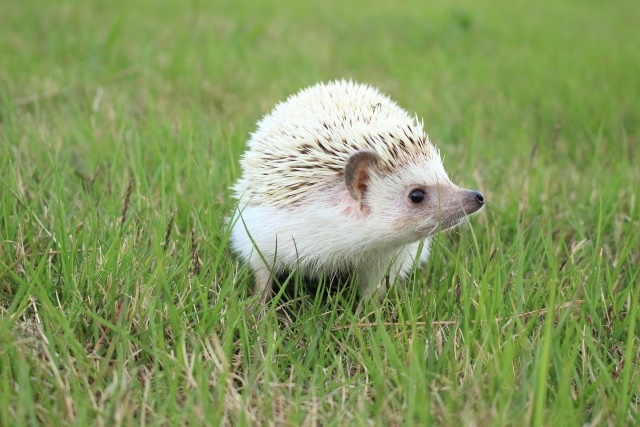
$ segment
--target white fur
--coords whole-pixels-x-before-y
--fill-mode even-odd
[[[304,276],[315,277],[325,272],[350,270],[358,275],[365,296],[370,296],[383,281],[389,269],[389,283],[405,276],[413,264],[419,250],[420,240],[405,245],[396,243],[397,238],[391,229],[381,235],[381,228],[374,219],[348,217],[336,207],[329,204],[318,203],[312,206],[281,207],[265,206],[246,206],[234,219],[235,223],[231,237],[233,247],[243,259],[248,260],[255,273],[272,271],[276,274],[287,270],[298,269]],[[420,261],[426,261],[429,253],[430,238],[425,238]]]

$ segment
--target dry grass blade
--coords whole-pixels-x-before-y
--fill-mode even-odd
[[[340,325],[332,327],[332,331],[347,329],[354,327],[365,328],[380,326],[398,327],[401,326],[411,326],[413,325],[421,327],[432,326],[432,327],[445,326],[452,326],[458,324],[460,321],[451,320],[449,321],[417,322],[378,322],[358,323],[351,325]],[[497,322],[519,319],[524,319],[534,317],[538,317],[546,315],[549,309],[545,308],[544,309],[536,310],[509,317],[498,317],[494,319]],[[567,302],[554,307],[554,311],[569,307],[578,306],[584,303],[584,300],[577,300],[575,301]],[[470,323],[476,323],[474,320]]]
[[[171,217],[166,229],[164,241],[163,245],[163,249],[166,253],[167,246],[168,247],[171,236],[172,231],[175,217],[175,212],[174,212]]]
[[[191,229],[190,236],[191,249],[192,265],[192,275],[198,275],[200,271],[202,261],[199,256],[199,250],[195,236],[194,229]]]
[[[132,173],[130,173],[129,182],[126,190],[121,216],[121,224],[124,224],[126,220],[127,214],[129,208],[130,198],[132,193],[134,182]]]

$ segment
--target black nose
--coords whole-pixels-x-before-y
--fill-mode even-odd
[[[484,197],[481,193],[477,191],[473,191],[473,193],[475,196],[476,201],[481,205],[484,205],[485,201]]]

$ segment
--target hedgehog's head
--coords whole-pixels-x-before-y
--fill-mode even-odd
[[[464,217],[480,210],[484,204],[484,197],[480,192],[461,188],[451,183],[444,169],[439,155],[435,150],[428,156],[418,156],[413,161],[402,164],[395,163],[392,168],[374,151],[357,151],[349,157],[344,173],[345,184],[361,216],[375,221],[391,239],[404,243],[414,242],[438,232],[455,226],[461,222]]]

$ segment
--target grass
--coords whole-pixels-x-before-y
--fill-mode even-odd
[[[294,2],[278,8],[268,2],[47,2],[38,0],[26,3],[6,2],[0,7],[0,286],[0,425],[252,425],[256,424],[311,425],[634,425],[640,422],[640,247],[638,189],[640,182],[640,60],[638,56],[640,11],[635,2],[456,2]],[[369,317],[357,318],[340,297],[324,300],[303,294],[296,301],[277,300],[260,323],[246,314],[252,277],[229,251],[223,220],[233,207],[228,188],[239,173],[237,161],[257,119],[285,96],[317,81],[343,77],[371,83],[423,118],[430,137],[438,143],[453,181],[483,191],[489,206],[466,226],[437,238],[430,263],[390,291],[381,307],[368,306]]]

